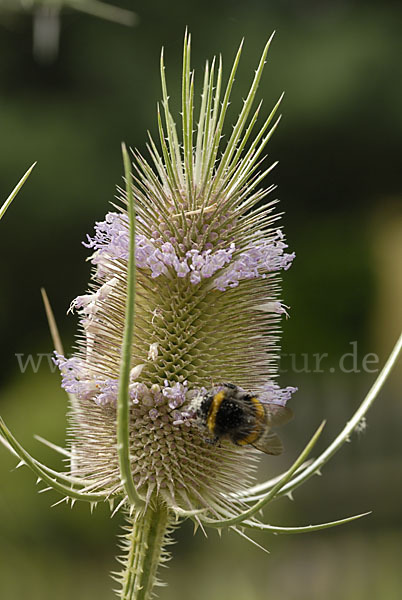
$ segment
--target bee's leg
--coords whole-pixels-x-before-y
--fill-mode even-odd
[[[214,436],[213,438],[204,438],[204,441],[209,444],[214,445],[218,442],[219,438],[218,436]]]

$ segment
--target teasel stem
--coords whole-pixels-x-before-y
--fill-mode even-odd
[[[166,507],[161,505],[154,507],[149,506],[141,516],[128,517],[128,523],[122,547],[126,554],[120,561],[124,566],[124,570],[115,577],[121,584],[121,590],[117,590],[120,600],[150,600],[153,595],[153,587],[161,583],[157,581],[157,570],[159,565],[169,560],[170,556],[165,549],[165,545],[171,543],[169,533],[172,528],[172,523]]]

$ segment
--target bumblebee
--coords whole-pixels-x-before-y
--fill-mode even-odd
[[[216,443],[222,439],[228,439],[234,444],[240,446],[250,445],[267,454],[278,455],[283,451],[283,444],[277,435],[271,431],[272,427],[283,425],[291,419],[292,415],[291,409],[277,404],[269,403],[262,403],[257,396],[247,392],[232,383],[225,383],[213,387],[211,391],[195,399],[193,406],[199,423],[208,433],[206,440],[211,443]]]

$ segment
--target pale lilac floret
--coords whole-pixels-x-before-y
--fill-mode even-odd
[[[153,420],[157,419],[160,415],[158,410],[156,408],[152,408],[149,412],[149,417]]]
[[[192,425],[196,415],[195,411],[188,410],[186,411],[180,411],[176,410],[172,412],[173,421],[173,425],[175,426],[182,425],[186,425],[188,428]]]
[[[215,279],[214,287],[220,291],[224,291],[228,288],[236,287],[241,280],[253,279],[261,276],[264,278],[267,273],[277,271],[281,269],[287,270],[290,266],[296,254],[284,253],[284,249],[288,247],[282,240],[283,235],[278,229],[276,236],[273,240],[260,242],[251,246],[244,250],[236,260],[220,276]]]
[[[273,404],[277,404],[281,406],[285,406],[287,402],[291,397],[299,388],[290,386],[285,388],[281,388],[277,383],[272,382],[268,382],[263,386],[262,390],[259,395],[261,401]]]
[[[278,314],[285,314],[287,317],[288,315],[287,310],[285,310],[289,307],[287,307],[280,302],[279,301],[275,301],[271,303],[272,305],[272,312],[274,312]]]
[[[148,257],[146,263],[142,268],[149,268],[151,271],[151,276],[154,278],[167,273],[167,269],[164,263],[161,259],[160,252],[157,248],[153,253],[153,254]],[[140,267],[141,269],[141,265],[137,265]]]
[[[176,409],[183,405],[186,400],[186,394],[188,390],[187,385],[187,381],[182,384],[177,382],[173,386],[169,386],[167,379],[164,383],[164,388],[162,389],[162,393],[168,400],[168,406],[172,409]]]
[[[143,383],[137,382],[133,382],[135,383],[130,384],[129,389],[130,398],[134,404],[139,404],[142,399],[147,395],[149,395],[149,391],[147,386]]]
[[[190,271],[190,269],[186,261],[179,261],[177,265],[175,267],[178,277],[184,278]]]
[[[87,236],[88,241],[83,243],[85,247],[92,248],[96,250],[91,260],[94,265],[98,265],[98,274],[103,275],[108,261],[117,259],[128,260],[129,238],[128,218],[124,214],[109,212],[106,216],[104,221],[95,223],[95,234],[93,237]],[[161,261],[154,256],[156,249],[153,243],[144,236],[140,234],[136,236],[136,263],[139,268],[149,268],[158,275],[165,270]]]
[[[194,285],[200,283],[201,279],[201,274],[197,271],[192,271],[190,275],[190,282]]]
[[[82,315],[86,315],[90,317],[96,314],[100,307],[99,302],[105,301],[108,297],[113,288],[117,285],[117,278],[112,278],[101,286],[97,291],[92,293],[78,296],[71,302],[69,311],[73,312],[74,309],[80,310]]]
[[[83,360],[76,357],[66,359],[65,357],[55,352],[55,357],[54,362],[59,368],[62,375],[62,387],[69,393],[74,395],[83,400],[94,400],[97,405],[104,406],[111,404],[115,405],[117,399],[118,381],[113,379],[101,379],[94,376],[89,370]]]
[[[160,251],[160,258],[166,265],[170,266],[174,266],[178,260],[175,250],[173,246],[170,242],[166,242],[161,246]]]
[[[208,278],[215,274],[215,273],[231,260],[236,245],[231,244],[228,250],[220,249],[213,253],[210,249],[202,252],[195,249],[188,251],[186,255],[190,262],[190,268],[192,272],[190,278],[191,283],[198,283],[203,278]]]
[[[88,248],[93,248],[101,254],[105,252],[112,258],[128,258],[129,237],[128,220],[127,216],[119,213],[109,212],[106,216],[104,221],[95,223],[95,235],[92,239],[88,234],[87,236],[88,242],[82,244]]]
[[[59,367],[62,377],[62,386],[66,391],[68,393],[76,395],[85,400],[90,399],[93,397],[97,390],[97,385],[95,379],[91,377],[83,360],[77,357],[74,357],[67,359],[62,355],[56,352],[55,353],[54,363]]]
[[[153,243],[144,236],[140,234],[136,236],[136,248],[135,252],[136,264],[139,268],[150,268],[150,261],[156,261],[155,253],[156,249]],[[157,261],[160,262],[160,260]]]
[[[70,305],[70,309],[72,312],[74,308],[79,310],[83,309],[83,312],[88,312],[88,308],[93,302],[94,298],[94,294],[84,294],[86,295],[81,295],[76,297],[71,303]]]
[[[118,391],[119,384],[117,380],[113,379],[108,379],[100,384],[100,391],[94,399],[96,403],[100,406],[115,405],[117,401]]]

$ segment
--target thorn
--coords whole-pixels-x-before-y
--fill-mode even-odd
[[[123,506],[126,501],[127,497],[124,497],[117,505],[116,507],[111,514],[110,518],[113,518],[114,516],[122,506]]]
[[[22,460],[16,465],[15,470],[16,470],[23,466],[27,466],[26,465],[25,461]]]
[[[51,508],[55,507],[60,504],[66,501],[68,505],[68,496],[67,496],[63,498],[51,505]]]
[[[292,491],[290,491],[285,495],[292,501],[294,500],[294,499]]]
[[[275,31],[274,29],[268,41],[268,44],[270,44],[272,40],[276,33],[276,29]]]
[[[242,537],[243,537],[251,543],[259,548],[265,552],[265,553],[270,554],[269,550],[268,550],[262,546],[253,539],[246,535],[243,530],[240,529],[236,527],[231,527],[232,530]]]

